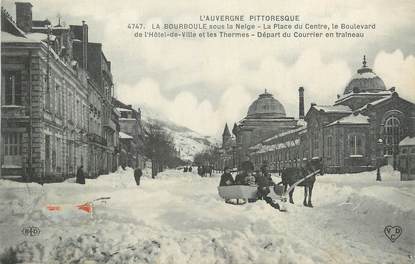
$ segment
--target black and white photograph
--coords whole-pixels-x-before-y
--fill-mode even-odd
[[[61,264],[137,263],[158,264],[279,264],[360,263],[415,264],[415,2],[411,0],[323,0],[309,1],[255,0],[172,0],[168,1],[146,0],[1,0],[0,263]]]

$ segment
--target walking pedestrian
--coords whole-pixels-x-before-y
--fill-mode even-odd
[[[76,183],[81,184],[85,184],[85,178],[83,170],[83,165],[82,165],[78,168],[76,176]]]
[[[140,179],[142,175],[143,174],[141,169],[140,168],[136,168],[134,171],[134,176],[136,183],[137,186],[141,185],[140,184]]]

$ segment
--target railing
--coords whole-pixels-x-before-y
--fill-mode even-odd
[[[1,110],[1,114],[3,118],[22,118],[27,116],[26,113],[26,109],[24,106],[12,105],[2,105]]]
[[[88,133],[90,134],[87,134],[88,141],[91,142],[99,144],[105,146],[107,146],[107,142],[106,139],[101,136],[98,135],[93,133]]]
[[[103,125],[106,127],[110,128],[111,130],[116,131],[116,125],[113,120],[109,119],[104,119],[103,121]]]

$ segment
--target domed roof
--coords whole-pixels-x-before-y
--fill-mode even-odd
[[[269,93],[265,90],[265,92],[264,93],[259,95],[258,99],[255,100],[250,106],[248,110],[247,116],[250,117],[256,117],[254,118],[263,117],[271,117],[275,118],[282,117],[286,117],[286,113],[284,108],[282,104],[277,100],[273,97],[273,95]]]
[[[371,68],[367,67],[366,63],[366,59],[364,55],[363,62],[363,67],[358,70],[356,75],[352,79],[346,87],[343,94],[348,94],[354,91],[363,92],[376,92],[385,91],[386,87],[382,79],[373,72]]]

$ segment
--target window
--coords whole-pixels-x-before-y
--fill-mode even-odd
[[[56,158],[57,160],[56,164],[57,164],[56,168],[57,172],[61,172],[62,168],[62,145],[61,140],[60,138],[56,138]]]
[[[72,120],[73,119],[72,110],[73,112],[72,99],[72,93],[69,93],[68,96],[68,106],[69,120]]]
[[[390,116],[385,122],[384,129],[384,153],[387,155],[393,155],[394,151],[396,153],[398,146],[400,140],[401,130],[400,122],[398,118],[394,116]]]
[[[4,133],[3,136],[4,155],[7,156],[18,156],[22,155],[22,134],[20,133]]]
[[[60,87],[57,83],[55,89],[56,89],[55,93],[56,101],[55,99],[56,103],[56,107],[55,111],[58,115],[62,115],[62,104],[61,97],[62,99],[61,93],[62,93],[60,89]]]
[[[363,156],[363,140],[361,135],[350,135],[348,136],[349,148],[349,152],[350,156]]]
[[[313,134],[312,138],[311,148],[313,156],[319,156],[319,137],[318,133],[314,133],[314,136]]]
[[[79,128],[81,124],[80,121],[81,123],[80,116],[81,118],[80,106],[80,102],[78,98],[76,101],[76,123]]]
[[[50,172],[51,165],[50,154],[50,137],[49,135],[45,135],[45,168],[46,172]]]
[[[128,118],[128,113],[124,111],[122,112],[121,113],[121,118]]]
[[[5,91],[5,95],[4,104],[7,105],[22,105],[22,97],[21,76],[21,72],[19,71],[6,71],[4,74]]]
[[[332,136],[328,136],[327,139],[327,157],[332,157],[333,149],[333,143]]]
[[[84,128],[86,127],[85,122],[86,111],[86,107],[84,103],[82,106],[82,113],[81,118],[82,122],[81,120],[82,126],[80,127]]]

